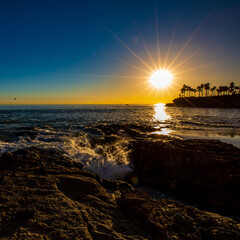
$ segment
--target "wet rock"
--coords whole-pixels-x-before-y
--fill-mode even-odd
[[[103,180],[95,174],[85,171],[81,164],[77,164],[65,157],[61,152],[32,148],[20,150],[13,153],[3,154],[0,159],[0,237],[4,239],[65,239],[69,240],[76,239],[105,239],[149,239],[142,230],[120,211],[116,201],[116,196],[120,198],[120,195],[104,187]],[[115,181],[116,189],[129,187],[130,185],[121,181]]]
[[[59,179],[58,187],[66,191],[75,192],[79,192],[96,194],[104,190],[102,188],[96,181],[97,180],[87,177],[83,176],[79,177],[71,176],[65,176],[57,178]]]
[[[118,180],[116,180],[117,186],[118,186],[118,190],[132,189],[131,190],[133,189],[132,185],[126,182]]]
[[[141,239],[222,239],[239,239],[239,223],[233,220],[216,214],[208,213],[173,201],[161,199],[157,201],[152,199],[145,193],[134,190],[130,184],[123,181],[102,179],[98,175],[85,171],[82,166],[74,163],[60,152],[34,148],[30,148],[3,155],[0,159],[0,239],[54,239],[59,240],[86,239],[126,239],[130,240]],[[3,168],[1,163],[5,163]]]
[[[144,134],[147,132],[152,132],[156,130],[153,126],[149,125],[137,124],[114,124],[108,125],[102,124],[104,125],[100,125],[94,126],[99,129],[107,136],[116,136],[116,132],[118,136],[126,136],[135,138],[136,137],[143,137],[143,133]],[[108,137],[105,138],[108,139]]]
[[[135,221],[140,226],[150,233],[153,239],[193,239],[238,239],[240,236],[240,231],[239,224],[233,220],[219,215],[201,211],[192,207],[187,207],[180,203],[173,201],[164,199],[156,200],[151,199],[146,193],[137,191],[127,190],[122,191],[122,196],[120,200],[120,205],[125,213]]]
[[[154,187],[160,190],[170,191],[175,194],[180,198],[196,202],[202,206],[220,211],[225,211],[225,213],[240,214],[240,195],[239,191],[240,187],[240,149],[229,144],[223,143],[217,140],[176,140],[178,139],[164,140],[154,139],[148,140],[144,139],[140,140],[132,142],[131,160],[135,167],[134,172],[128,176],[128,180],[132,182]]]
[[[117,182],[113,180],[106,179],[102,179],[102,183],[103,187],[109,190],[114,191],[118,190]]]

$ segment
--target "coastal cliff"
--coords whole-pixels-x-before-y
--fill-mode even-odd
[[[189,107],[208,108],[240,108],[240,94],[237,94],[233,95],[216,96],[204,97],[185,97],[177,98],[173,100],[173,103],[169,103],[165,105],[168,107]]]

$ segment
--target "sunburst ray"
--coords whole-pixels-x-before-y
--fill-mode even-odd
[[[155,7],[155,19],[156,33],[157,49],[158,59],[158,63],[160,69],[161,67],[161,58],[160,49],[159,38],[158,23],[158,16],[157,7]]]
[[[219,36],[211,40],[206,43],[196,51],[185,59],[171,69],[173,71],[180,66],[195,56],[199,53],[211,43],[215,41],[219,38]]]
[[[176,27],[177,29],[178,17],[177,20],[175,24],[172,32],[171,37],[168,48],[166,56],[164,62],[163,68],[165,68],[167,63],[168,59],[171,49],[173,41],[175,35]]]
[[[142,35],[139,30],[136,23],[135,22],[135,26],[138,34],[148,55],[148,56],[152,63],[155,69],[157,69],[157,66],[149,49],[147,45],[142,36]]]
[[[115,34],[110,30],[111,29],[106,28],[111,35],[122,45],[134,56],[143,64],[149,69],[152,71],[153,71],[153,68],[151,67],[140,57],[130,48]]]
[[[148,74],[151,74],[152,72],[146,70],[130,63],[126,61],[119,58],[113,56],[109,54],[103,52],[103,54],[122,63],[127,65],[138,70],[139,70]]]
[[[184,73],[189,72],[200,69],[209,67],[213,65],[215,65],[219,63],[226,62],[224,61],[217,61],[219,62],[215,62],[199,66],[188,69],[185,70],[180,72],[176,72],[175,75],[183,74]]]
[[[195,30],[193,32],[187,40],[179,51],[174,58],[170,64],[169,63],[168,69],[172,68],[171,67],[181,54],[184,50],[189,44],[195,36],[199,31],[204,24],[205,24],[208,19],[210,15],[211,14],[208,14]]]
[[[135,75],[137,76],[131,75],[108,75],[92,74],[78,74],[82,76],[92,77],[107,78],[123,78],[121,79],[127,78],[131,78],[135,79],[133,78],[137,79],[135,78],[140,79],[147,79],[147,77],[145,76],[139,76]]]

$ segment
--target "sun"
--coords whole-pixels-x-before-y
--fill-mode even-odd
[[[158,88],[165,88],[171,84],[173,77],[173,76],[170,71],[164,69],[160,69],[160,70],[155,71],[152,75],[150,79],[150,83],[151,83],[153,87]]]

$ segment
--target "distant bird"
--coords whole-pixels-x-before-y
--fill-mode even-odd
[[[14,100],[17,100],[15,97]]]

